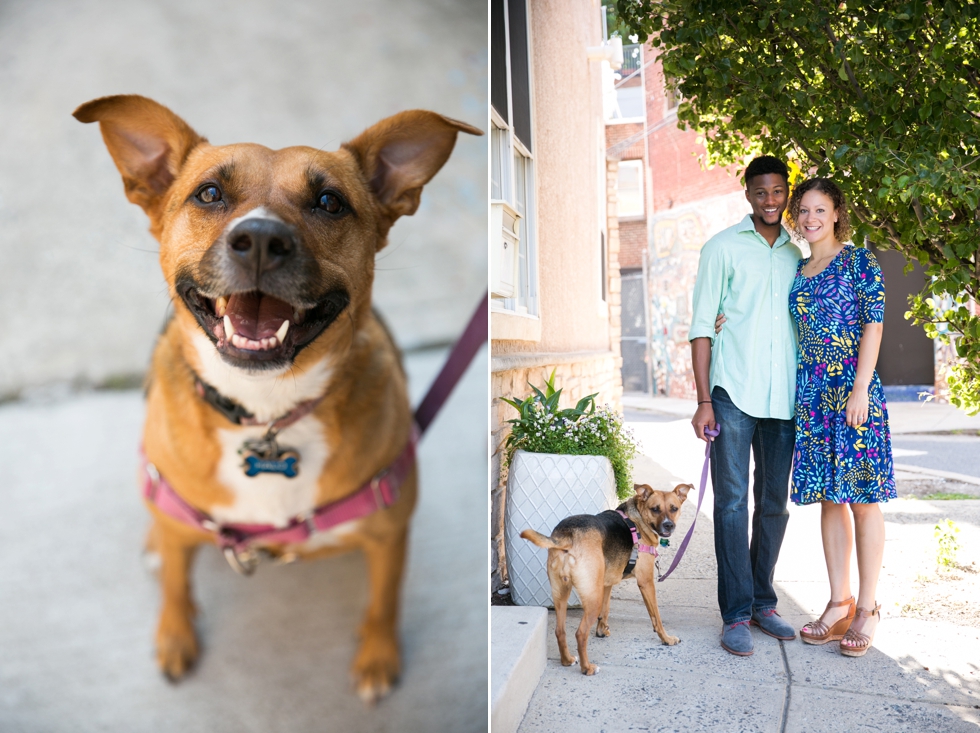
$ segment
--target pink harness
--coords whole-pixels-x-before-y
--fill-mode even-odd
[[[295,517],[285,526],[242,524],[219,524],[212,517],[188,504],[159,473],[141,450],[144,478],[142,493],[145,500],[165,514],[202,531],[213,534],[232,568],[245,576],[254,572],[259,560],[258,551],[269,545],[297,545],[305,542],[315,533],[325,531],[344,522],[362,518],[397,502],[400,488],[415,461],[417,443],[451,393],[476,353],[487,342],[489,294],[487,293],[475,310],[463,334],[453,348],[446,362],[417,409],[408,443],[391,465],[377,474],[357,491],[335,502],[317,507],[307,514]],[[197,393],[232,422],[243,425],[259,424],[251,416],[198,379],[194,385]],[[270,425],[270,432],[285,428],[311,412],[319,402],[320,398],[302,403]],[[288,561],[287,554],[280,558]]]
[[[415,460],[415,451],[419,433],[414,424],[410,439],[401,453],[389,467],[376,475],[356,492],[337,501],[316,508],[306,515],[295,517],[285,527],[257,524],[219,524],[207,514],[189,505],[159,473],[154,465],[142,457],[145,477],[142,493],[145,500],[167,515],[197,529],[213,534],[230,565],[238,572],[247,575],[254,571],[259,559],[256,550],[265,545],[295,545],[305,543],[314,533],[325,531],[344,522],[362,518],[392,505],[397,501],[400,488]]]
[[[631,532],[634,546],[639,552],[650,554],[657,558],[659,554],[657,545],[652,546],[641,543],[639,534],[634,522],[628,516],[624,511],[617,509],[616,511],[624,518]]]

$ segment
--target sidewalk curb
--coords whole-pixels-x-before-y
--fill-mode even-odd
[[[516,733],[523,719],[532,696],[540,680],[546,665],[546,640],[548,624],[548,611],[542,607],[494,606],[491,610],[491,730],[495,733]]]

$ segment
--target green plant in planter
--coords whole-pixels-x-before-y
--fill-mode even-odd
[[[509,464],[515,451],[519,449],[534,453],[605,456],[610,460],[616,479],[618,499],[624,500],[633,492],[630,463],[638,450],[630,430],[624,425],[620,416],[607,407],[598,407],[595,402],[596,393],[583,398],[573,408],[559,409],[561,390],[554,387],[555,371],[551,372],[543,391],[528,383],[534,392],[522,401],[501,398],[519,412],[520,417],[507,421],[513,427],[505,443],[505,460]]]

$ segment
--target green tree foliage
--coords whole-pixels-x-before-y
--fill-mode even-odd
[[[980,7],[977,2],[933,2],[889,0],[838,3],[786,0],[776,3],[755,3],[726,0],[616,0],[618,16],[644,42],[648,37],[661,55],[666,77],[676,79],[684,100],[678,111],[679,122],[704,132],[709,164],[743,163],[748,155],[763,152],[796,159],[802,169],[833,178],[846,191],[856,223],[854,239],[897,250],[927,267],[928,287],[911,301],[909,317],[924,325],[928,336],[951,337],[963,362],[954,368],[950,381],[952,402],[972,412],[980,411],[980,319],[969,314],[968,299],[980,296]]]

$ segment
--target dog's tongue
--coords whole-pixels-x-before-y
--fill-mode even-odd
[[[270,296],[255,292],[230,295],[225,313],[231,320],[236,332],[249,339],[257,340],[273,336],[285,320],[289,320],[292,315],[292,308],[289,304]]]

